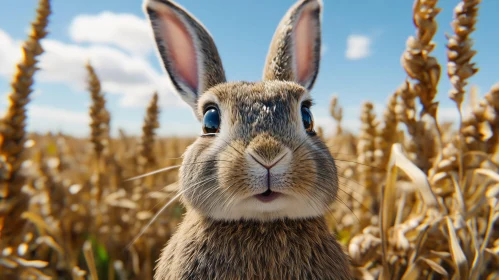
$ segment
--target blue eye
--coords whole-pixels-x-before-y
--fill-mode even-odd
[[[220,129],[220,115],[218,109],[213,107],[209,107],[205,112],[203,120],[203,130],[205,134],[212,133],[218,133]]]
[[[302,120],[304,127],[308,134],[309,133],[314,133],[314,121],[313,116],[309,108],[304,106],[302,106],[301,110],[302,116]]]

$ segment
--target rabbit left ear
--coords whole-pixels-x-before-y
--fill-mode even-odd
[[[219,54],[215,44],[212,38],[208,32],[197,19],[180,6],[172,1],[164,0],[145,0],[144,6],[154,32],[157,47],[165,68],[175,87],[178,93],[182,98],[186,102],[192,107],[197,117],[197,101],[200,95],[211,87],[226,81],[225,74]]]
[[[275,33],[267,56],[263,78],[265,80],[277,80],[294,81],[310,90],[313,86],[319,70],[321,47],[321,20],[322,0],[301,0],[289,9],[281,21]]]

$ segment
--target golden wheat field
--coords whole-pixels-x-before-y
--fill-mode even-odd
[[[344,207],[334,207],[328,217],[330,230],[336,234],[350,258],[356,279],[499,279],[499,193],[499,83],[493,86],[481,101],[478,97],[475,88],[466,81],[479,70],[472,59],[477,52],[470,38],[477,20],[480,0],[464,0],[454,9],[453,33],[448,37],[447,52],[448,61],[439,63],[432,55],[437,24],[435,18],[438,14],[437,0],[415,0],[413,12],[415,35],[409,37],[405,52],[401,54],[401,63],[408,76],[394,93],[387,93],[389,100],[382,115],[375,116],[373,103],[363,103],[359,115],[362,125],[358,136],[342,131],[342,101],[336,96],[331,97],[330,114],[337,122],[336,134],[324,140],[338,161],[341,190],[337,203]],[[90,64],[86,65],[88,72],[88,89],[92,102],[89,113],[91,118],[91,133],[86,140],[59,134],[38,135],[26,131],[26,106],[34,89],[33,78],[37,71],[37,58],[44,52],[39,41],[45,37],[51,9],[50,0],[40,0],[36,18],[32,23],[31,32],[23,46],[23,56],[12,79],[8,110],[0,122],[0,279],[152,279],[153,270],[161,249],[183,217],[184,209],[176,200],[148,226],[155,214],[176,195],[177,168],[184,150],[195,138],[158,138],[154,132],[158,127],[158,96],[154,95],[148,106],[141,137],[131,137],[122,132],[119,137],[111,138],[109,132],[110,115],[106,108],[106,101],[98,77]],[[438,103],[434,101],[438,83],[443,81],[452,83],[451,93],[439,92],[454,101],[461,118],[454,126],[437,120]],[[126,179],[167,167],[173,167],[153,175],[132,180]],[[471,113],[466,115],[461,113],[464,105],[471,105]],[[467,98],[471,104],[462,104]],[[418,101],[422,109],[416,110]]]

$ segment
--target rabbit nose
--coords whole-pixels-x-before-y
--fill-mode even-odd
[[[276,174],[282,172],[289,163],[291,159],[291,150],[284,145],[269,134],[263,134],[254,138],[249,145],[246,151],[248,160],[257,164],[263,167],[269,171],[272,169],[272,173]],[[277,166],[282,167],[284,168],[277,168]]]
[[[275,158],[273,162],[267,164],[264,162],[269,162],[264,160],[261,157],[254,153],[250,152],[248,152],[248,153],[253,160],[268,170],[269,170],[275,166],[284,159],[284,158],[287,154],[287,152],[283,154],[279,157]]]
[[[247,152],[252,155],[252,157],[265,167],[266,166],[270,166],[276,162],[285,152],[286,148],[283,144],[271,135],[267,133],[264,133],[259,135],[252,139],[247,148]]]

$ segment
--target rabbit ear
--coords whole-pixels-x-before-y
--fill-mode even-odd
[[[210,34],[194,16],[190,15],[187,11],[177,4],[166,0],[145,0],[144,7],[153,29],[158,50],[166,70],[180,96],[197,112],[197,101],[199,96],[205,91],[211,87],[226,81],[224,69],[215,44]]]
[[[264,80],[277,80],[294,81],[310,90],[313,86],[319,70],[321,41],[321,20],[322,0],[301,0],[289,9],[281,21],[273,37],[267,57],[263,77]]]

